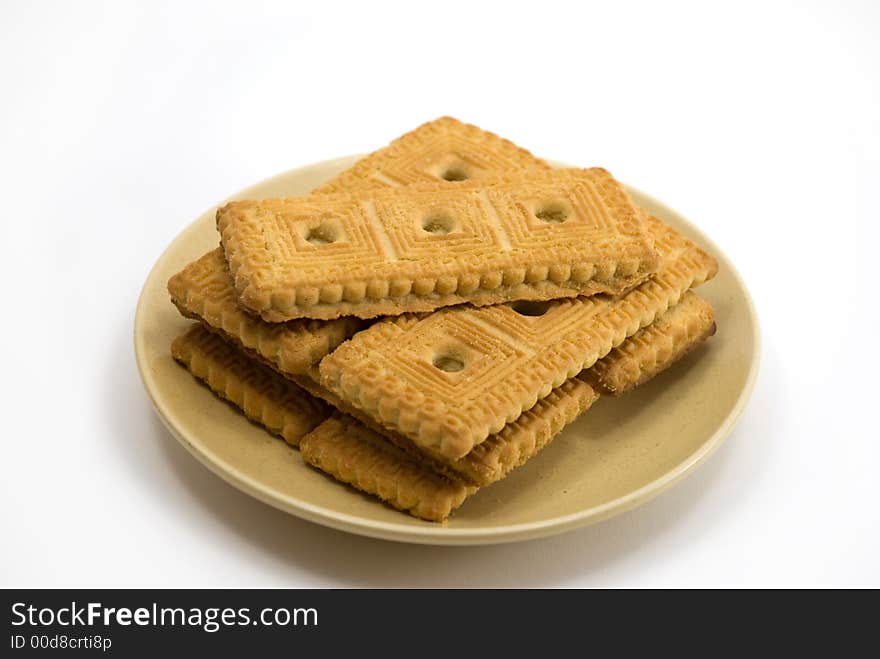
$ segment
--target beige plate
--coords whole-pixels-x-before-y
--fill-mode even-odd
[[[334,481],[305,465],[296,451],[246,419],[199,384],[169,356],[169,343],[191,323],[180,316],[169,300],[165,284],[173,273],[218,244],[213,207],[188,226],[158,259],[143,288],[135,319],[135,351],[143,382],[164,424],[192,455],[232,485],[273,506],[313,522],[359,534],[400,541],[431,544],[489,544],[547,536],[596,522],[645,502],[684,476],[716,449],[732,429],[753,388],[759,362],[759,330],[752,302],[734,267],[714,243],[677,213],[636,189],[629,189],[636,202],[712,251],[721,265],[718,277],[698,290],[715,308],[719,331],[713,339],[660,377],[620,399],[603,398],[532,461],[501,482],[479,492],[456,511],[446,525],[423,522],[396,511]],[[354,156],[292,170],[248,188],[233,198],[256,198],[303,194],[355,160]]]

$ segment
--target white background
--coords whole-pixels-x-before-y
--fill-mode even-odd
[[[0,188],[2,192],[2,451],[0,585],[501,586],[880,586],[880,435],[878,427],[877,194],[880,177],[880,11],[876,2],[600,3],[508,2],[498,6],[446,0],[441,3],[259,3],[3,2],[0,6]],[[615,175],[661,198],[705,229],[737,264],[755,299],[763,328],[763,364],[753,399],[727,444],[692,476],[650,504],[600,525],[547,540],[484,548],[434,548],[391,544],[333,532],[274,511],[224,484],[186,454],[160,425],[138,380],[132,349],[133,314],[140,287],[159,253],[189,221],[227,195],[269,175],[310,162],[377,148],[407,129],[446,113],[495,131],[550,159],[608,167]]]

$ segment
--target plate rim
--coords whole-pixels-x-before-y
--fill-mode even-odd
[[[488,545],[535,539],[563,533],[597,523],[626,512],[660,495],[702,464],[729,436],[742,414],[754,390],[761,361],[762,345],[759,318],[752,297],[741,275],[722,249],[695,224],[663,202],[633,186],[624,184],[628,192],[648,200],[654,205],[684,220],[702,245],[729,264],[729,273],[743,293],[752,327],[754,351],[745,382],[731,410],[717,430],[682,462],[659,477],[637,489],[602,504],[573,513],[543,520],[496,527],[449,528],[444,525],[425,527],[373,520],[312,504],[290,495],[274,496],[251,477],[225,462],[215,458],[192,443],[172,422],[164,405],[153,392],[158,387],[152,379],[143,335],[139,332],[145,313],[147,290],[172,248],[187,234],[194,231],[201,217],[229,200],[245,196],[253,189],[316,167],[330,167],[354,162],[361,153],[316,162],[289,169],[248,186],[202,212],[174,236],[153,264],[140,291],[134,317],[133,337],[136,363],[141,381],[155,411],[170,434],[199,462],[232,486],[266,504],[305,520],[338,530],[379,539],[423,545]],[[568,167],[572,166],[550,160],[554,166]]]

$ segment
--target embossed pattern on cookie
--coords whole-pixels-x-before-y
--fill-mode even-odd
[[[262,425],[294,446],[298,446],[300,439],[329,416],[331,409],[326,403],[315,398],[277,373],[251,359],[234,346],[201,325],[195,325],[171,343],[172,356],[216,394],[241,409],[248,419]]]
[[[441,310],[422,318],[408,316],[380,321],[340,346],[320,363],[321,384],[383,425],[412,439],[419,447],[452,460],[460,459],[493,433],[497,432],[565,381],[589,367],[676,302],[685,291],[715,275],[717,262],[692,242],[654,218],[648,220],[662,258],[660,271],[651,279],[621,297],[598,296],[536,304],[519,303],[476,309],[467,307]]]
[[[272,322],[304,317],[328,319],[350,314],[363,318],[429,310],[464,302],[482,305],[513,300],[624,292],[645,279],[656,269],[658,257],[639,211],[620,184],[602,168],[546,171],[507,176],[496,183],[466,183],[456,187],[440,184],[358,194],[233,202],[218,210],[217,223],[226,259],[242,304]]]
[[[513,143],[492,133],[449,117],[442,118],[426,123],[396,139],[387,146],[362,158],[351,167],[314,190],[315,194],[346,192],[367,187],[374,188],[394,187],[434,181],[445,181],[455,183],[467,180],[471,181],[494,177],[500,173],[528,169],[550,169],[550,165]]]
[[[710,304],[689,290],[675,306],[669,309],[652,323],[637,332],[579,376],[596,387],[604,394],[619,396],[646,382],[668,368],[715,333],[714,313]]]

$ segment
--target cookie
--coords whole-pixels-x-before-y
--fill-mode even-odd
[[[441,310],[423,317],[411,315],[383,320],[357,334],[321,361],[319,368],[322,385],[387,428],[408,437],[423,451],[452,460],[460,459],[561,384],[591,366],[611,350],[677,302],[686,290],[712,277],[718,269],[715,260],[691,241],[654,218],[648,220],[662,258],[658,274],[622,297],[598,296],[541,303],[518,303],[481,308],[461,307]]]
[[[374,188],[397,187],[419,183],[445,181],[454,183],[492,178],[503,172],[531,169],[550,170],[550,165],[519,146],[492,133],[449,117],[442,118],[426,123],[396,139],[387,146],[366,156],[349,168],[314,190],[315,194],[339,193],[367,187]]]
[[[619,396],[646,382],[668,368],[716,332],[713,309],[710,304],[689,290],[676,305],[615,348],[606,356],[582,374],[583,378],[604,394]]]
[[[247,417],[301,449],[305,459],[339,479],[388,501],[397,507],[423,518],[438,521],[445,518],[478,485],[485,485],[499,480],[532,457],[599,397],[588,384],[575,380],[566,383],[498,435],[488,439],[474,454],[462,461],[465,475],[469,470],[478,475],[465,481],[447,469],[448,477],[438,473],[423,455],[406,452],[383,436],[352,418],[336,413],[337,424],[323,424],[330,414],[330,408],[297,385],[262,365],[216,334],[196,324],[171,344],[173,357],[218,395],[241,409]],[[342,427],[349,428],[337,438]]]
[[[297,377],[296,382],[316,397],[326,401],[338,410],[356,419],[373,432],[382,436],[423,466],[449,478],[480,486],[485,486],[500,480],[513,469],[523,464],[549,443],[562,429],[586,411],[598,398],[598,393],[584,380],[572,379],[565,382],[514,421],[508,424],[498,433],[491,436],[462,458],[453,461],[439,453],[422,449],[410,439],[383,426],[371,417],[324,388],[316,382],[314,373],[311,377]]]
[[[293,446],[298,446],[300,439],[330,415],[331,408],[272,370],[256,362],[216,334],[199,325],[195,325],[171,344],[172,356],[197,378],[205,382],[214,393],[241,409],[248,419],[265,427],[271,432],[280,436]]]
[[[514,422],[476,448],[472,455],[462,459],[475,473],[488,474],[468,481],[438,473],[422,459],[389,440],[387,434],[378,432],[352,417],[338,413],[301,440],[300,449],[305,460],[333,477],[417,517],[432,521],[442,521],[480,486],[484,486],[500,480],[533,457],[569,423],[599,397],[587,384],[573,378]]]
[[[439,184],[295,198],[232,202],[217,211],[217,224],[227,263],[242,305],[273,323],[298,318],[331,319],[350,314],[362,318],[425,311],[462,303],[486,305],[515,300],[541,300],[599,293],[620,293],[645,280],[656,268],[659,259],[640,213],[620,183],[602,168],[541,171],[507,176],[490,185],[487,181],[467,182],[454,186]]]
[[[283,374],[292,375],[305,373],[310,367],[367,324],[358,318],[345,317],[330,321],[319,321],[304,319],[278,323],[268,323],[244,310],[238,303],[232,281],[226,267],[222,249],[217,248],[191,263],[169,280],[168,288],[172,301],[184,317],[199,320],[212,330],[219,333]]]
[[[343,317],[333,321],[323,322],[304,319],[285,323],[268,323],[241,308],[221,249],[217,249],[196,260],[171,278],[167,285],[173,302],[184,316],[199,320],[281,372],[298,376],[367,323],[353,317]],[[410,183],[466,179],[475,180],[528,169],[550,170],[550,165],[510,142],[491,133],[448,117],[444,117],[423,125],[367,156],[314,190],[314,194],[393,187]]]
[[[416,461],[382,437],[350,417],[337,413],[302,439],[300,449],[303,460],[336,479],[374,496],[399,509],[419,518],[436,522],[444,521],[476,488],[444,477]]]

